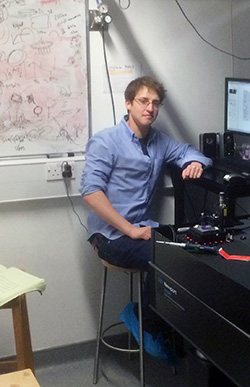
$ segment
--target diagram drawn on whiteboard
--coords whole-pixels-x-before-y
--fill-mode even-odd
[[[0,157],[11,156],[20,156],[84,151],[89,136],[88,119],[88,88],[87,73],[85,0],[0,0]]]

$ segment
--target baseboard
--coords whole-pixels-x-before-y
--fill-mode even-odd
[[[95,352],[96,340],[91,341],[71,344],[62,346],[39,350],[33,352],[34,358],[34,369],[39,368],[46,367],[50,365],[55,365],[64,363],[77,361],[88,358],[93,357]]]
[[[94,358],[95,354],[96,346],[96,340],[92,340],[86,342],[74,343],[57,347],[47,348],[33,351],[34,363],[34,368],[36,369],[65,363],[69,362],[80,361],[85,359]],[[121,333],[122,334],[113,335],[109,336],[111,340],[113,339],[117,342],[126,343],[127,338],[127,334]],[[14,356],[9,356],[1,360],[11,360],[15,358]],[[103,346],[103,350],[106,348]]]
[[[36,369],[59,364],[83,360],[89,358],[94,357],[96,343],[95,339],[91,341],[71,344],[58,347],[54,347],[35,351],[33,351],[34,363],[34,368]],[[0,360],[5,361],[14,360],[17,358],[13,355],[14,356],[7,356],[0,359]]]

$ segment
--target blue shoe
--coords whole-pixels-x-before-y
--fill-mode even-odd
[[[162,334],[160,332],[155,338],[151,334],[146,331],[143,331],[143,345],[146,352],[152,356],[169,362],[174,364],[175,360],[175,356],[173,352],[170,348],[165,345]],[[135,302],[132,302],[127,305],[119,316],[119,318],[127,327],[130,330],[139,346],[139,323],[134,311]]]

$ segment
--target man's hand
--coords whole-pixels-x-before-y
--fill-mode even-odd
[[[203,171],[202,163],[194,161],[196,162],[191,162],[182,172],[182,177],[184,180],[187,179],[191,178],[193,179],[200,178],[201,175]]]
[[[151,227],[149,226],[142,227],[138,227],[132,226],[130,231],[128,235],[130,238],[134,239],[138,239],[149,240],[151,237]]]

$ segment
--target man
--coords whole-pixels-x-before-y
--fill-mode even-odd
[[[81,182],[81,192],[85,201],[92,210],[88,220],[89,237],[90,243],[97,247],[99,256],[112,264],[124,267],[133,267],[149,271],[151,227],[158,227],[158,222],[149,218],[148,213],[159,178],[166,163],[178,165],[182,170],[182,179],[200,178],[203,168],[211,164],[211,160],[207,158],[188,144],[183,144],[158,131],[151,126],[157,117],[161,105],[165,97],[164,86],[150,77],[142,77],[134,80],[128,85],[125,91],[125,105],[128,113],[119,124],[99,132],[89,140],[86,152],[86,163]],[[162,330],[162,324],[148,307],[148,293],[145,288],[144,295],[143,327],[147,334],[152,335],[158,346],[155,355],[164,350],[159,341],[158,331]],[[126,324],[128,319],[134,319],[136,311],[128,307],[120,317]],[[144,346],[147,340],[144,335]],[[151,354],[155,351],[148,350]]]

